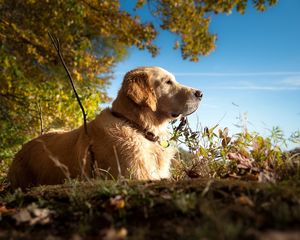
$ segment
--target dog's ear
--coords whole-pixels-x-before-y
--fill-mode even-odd
[[[149,74],[145,72],[141,71],[131,71],[126,74],[124,78],[124,83],[123,81],[124,86],[125,94],[132,100],[137,104],[141,106],[148,107],[153,111],[157,111],[156,110],[157,101],[155,93],[153,89],[150,85]]]

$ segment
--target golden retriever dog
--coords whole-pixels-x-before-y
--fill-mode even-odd
[[[141,67],[128,72],[125,76],[117,97],[113,102],[111,108],[104,109],[96,118],[87,124],[87,135],[83,126],[68,132],[52,132],[40,136],[25,144],[15,157],[9,170],[8,177],[13,188],[20,188],[25,189],[31,186],[57,184],[63,183],[66,178],[76,178],[93,177],[95,169],[106,173],[111,177],[117,178],[121,176],[128,178],[140,180],[157,180],[170,177],[170,165],[175,153],[175,147],[160,143],[168,141],[170,137],[167,131],[167,126],[170,121],[191,114],[197,109],[202,96],[201,91],[178,84],[173,75],[160,67]]]

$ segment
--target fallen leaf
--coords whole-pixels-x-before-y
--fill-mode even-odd
[[[19,225],[23,223],[26,223],[30,221],[31,220],[31,216],[28,210],[26,209],[22,209],[18,211],[11,217],[14,218],[16,220],[16,224]]]
[[[75,234],[71,236],[70,240],[82,240],[83,239],[79,234]]]
[[[16,212],[12,217],[13,218],[16,220],[16,224],[18,225],[23,224],[28,224],[32,226],[32,225],[39,224],[43,225],[47,224],[51,222],[51,214],[54,212],[46,208],[38,208],[34,203],[26,208],[21,209],[17,211]]]
[[[163,193],[162,195],[161,193],[161,198],[167,200],[171,200],[172,198],[172,196],[168,193]]]
[[[123,227],[124,228],[117,229],[113,228],[107,229],[103,231],[102,232],[103,240],[122,240],[126,238],[128,233],[127,229]]]
[[[121,195],[117,195],[116,197],[110,199],[110,205],[116,208],[116,209],[120,209],[125,207],[125,201]]]
[[[242,205],[247,205],[253,207],[254,205],[253,201],[248,197],[244,195],[241,196],[235,199],[235,202]]]
[[[285,231],[287,232],[279,231],[266,231],[268,232],[260,233],[258,239],[261,240],[299,240],[300,238],[300,232],[298,231]]]
[[[3,205],[1,206],[0,207],[0,213],[14,212],[17,210],[14,208],[7,208],[5,207],[7,206]]]
[[[30,222],[30,225],[35,225],[37,223],[44,225],[50,223],[50,216],[51,212],[50,210],[46,208],[43,209],[39,208],[35,208],[37,209],[33,209],[32,212],[33,217]]]

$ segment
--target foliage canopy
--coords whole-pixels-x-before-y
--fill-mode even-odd
[[[138,16],[121,9],[119,0],[22,0],[0,0],[0,133],[0,160],[10,157],[20,143],[44,130],[59,127],[75,127],[82,121],[80,112],[62,67],[59,62],[48,36],[48,32],[55,34],[60,39],[64,57],[71,70],[89,117],[93,116],[97,111],[100,103],[109,101],[105,89],[112,75],[113,66],[125,56],[128,48],[134,46],[140,49],[147,49],[153,56],[157,54],[158,48],[154,43],[158,30],[151,22],[143,23]],[[209,32],[209,23],[214,14],[224,13],[229,14],[235,7],[239,13],[244,13],[248,2],[252,2],[257,10],[264,11],[267,7],[275,4],[277,0],[141,0],[137,0],[136,9],[143,7],[147,4],[154,17],[159,19],[161,29],[170,31],[178,35],[178,40],[175,44],[175,48],[180,48],[184,59],[197,61],[199,56],[208,55],[215,47],[216,35]]]

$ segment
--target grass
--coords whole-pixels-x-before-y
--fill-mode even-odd
[[[107,180],[95,179],[83,182],[72,180],[58,186],[43,186],[31,189],[25,193],[18,190],[12,192],[7,184],[5,173],[8,164],[1,164],[0,213],[0,239],[276,239],[297,239],[300,235],[300,160],[299,149],[291,152],[283,152],[279,145],[286,141],[276,127],[270,138],[264,138],[255,133],[250,133],[246,131],[230,136],[228,129],[206,128],[194,133],[183,120],[174,130],[173,140],[188,144],[189,152],[182,150],[178,160],[173,163],[173,179],[162,181]],[[296,133],[293,140],[297,140]]]

